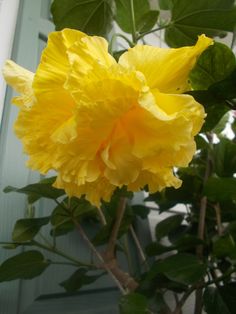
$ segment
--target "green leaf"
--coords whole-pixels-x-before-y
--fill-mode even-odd
[[[231,314],[233,314],[235,313],[236,303],[235,294],[236,296],[236,283],[234,282],[226,284],[225,285],[220,287],[219,290],[222,297],[222,298],[227,306]]]
[[[44,180],[38,183],[28,185],[22,188],[18,188],[10,186],[6,187],[3,192],[8,193],[13,192],[22,193],[28,195],[28,200],[30,204],[34,203],[42,197],[50,199],[56,199],[65,194],[65,191],[61,189],[53,188],[52,184],[55,180],[55,178],[52,179],[54,180],[52,183],[51,177],[50,179]]]
[[[113,0],[54,0],[52,4],[51,9],[52,14],[54,23],[56,26],[56,30],[61,30],[64,28],[70,28],[77,29],[91,35],[102,35],[106,36],[109,32],[111,28],[112,24],[113,10]]]
[[[76,291],[83,287],[83,286],[88,285],[92,283],[102,276],[100,275],[96,275],[90,276],[86,275],[88,271],[88,270],[84,268],[80,268],[74,272],[69,278],[61,283],[60,284],[67,292],[71,293]]]
[[[204,190],[204,195],[206,195],[210,200],[215,201],[225,201],[233,199],[235,200],[236,198],[236,178],[220,178],[212,177],[207,180]]]
[[[119,306],[120,308],[120,314],[129,314],[133,313],[138,314],[148,314],[149,312],[147,309],[148,304],[147,300],[145,296],[137,293],[130,293],[130,294],[122,296],[120,300]]]
[[[212,85],[207,90],[191,91],[186,93],[191,95],[200,103],[204,106],[207,114],[206,122],[202,129],[203,132],[210,131],[214,128],[221,119],[224,114],[231,109],[236,109],[236,91],[235,87],[236,83],[236,68],[228,77],[223,80]]]
[[[142,205],[133,205],[132,207],[134,214],[142,218],[142,219],[146,219],[148,215],[150,212],[150,208],[146,206]]]
[[[157,22],[159,14],[159,11],[154,10],[150,10],[142,15],[138,21],[137,19],[137,31],[141,33],[147,32],[153,28]]]
[[[224,114],[229,111],[229,108],[226,103],[225,100],[219,99],[216,97],[215,93],[209,90],[201,90],[197,91],[190,91],[186,93],[189,94],[193,96],[196,101],[203,105],[207,114],[206,120],[201,131],[204,132],[211,131],[217,124],[221,119]]]
[[[187,45],[191,45],[195,43],[198,35],[205,34],[210,37],[219,36],[224,36],[228,32],[233,32],[236,18],[236,9],[234,6],[234,0],[200,0],[196,1],[182,0],[172,0],[173,3],[171,20],[165,34],[165,39],[168,45],[172,47],[178,47]]]
[[[155,231],[156,239],[158,240],[165,236],[167,236],[169,232],[170,232],[180,226],[184,218],[183,215],[173,215],[163,220],[156,225]]]
[[[211,85],[217,82],[221,81],[230,75],[235,68],[236,62],[234,54],[230,48],[228,48],[225,44],[215,42],[213,46],[210,46],[207,50],[202,53],[197,62],[194,68],[190,74],[190,81],[193,89],[200,90],[208,89]]]
[[[209,87],[209,91],[215,96],[218,101],[225,101],[227,100],[228,102],[233,101],[236,97],[236,91],[235,87],[236,81],[236,69],[234,69],[234,70],[228,77],[221,81],[214,84]],[[236,109],[236,107],[235,103],[231,104],[234,105]]]
[[[227,112],[227,113],[223,115],[223,116],[218,123],[214,128],[212,131],[212,132],[216,134],[220,137],[221,136],[223,131],[225,130],[226,126],[229,121],[230,117],[230,112]]]
[[[225,177],[232,177],[236,171],[236,143],[235,143],[230,140],[226,138],[222,138],[218,144],[214,145],[214,161],[215,171],[218,176]]]
[[[196,283],[199,279],[203,277],[206,271],[206,265],[200,262],[195,255],[180,253],[175,255],[168,257],[166,259],[159,262],[158,265],[159,272],[164,274],[171,280],[187,285]]]
[[[191,249],[192,248],[196,248],[197,245],[204,245],[204,241],[203,241],[197,237],[189,234],[185,234],[184,236],[178,239],[174,242],[174,244],[178,250],[178,251],[182,251]]]
[[[146,247],[145,251],[148,256],[153,256],[160,255],[167,252],[172,251],[176,249],[176,246],[165,246],[157,242],[153,242]]]
[[[16,221],[13,231],[12,236],[13,241],[23,242],[32,240],[37,233],[38,233],[42,226],[43,226],[49,223],[50,219],[50,217],[45,217],[41,218],[32,218],[20,219]]]
[[[204,303],[204,307],[207,314],[234,314],[235,308],[230,310],[222,297],[218,288],[212,287],[207,287],[204,292],[203,299]]]
[[[40,275],[50,264],[39,251],[31,250],[33,251],[27,251],[14,256],[8,259],[1,264],[0,269],[0,282],[9,281],[17,279],[31,279]]]
[[[213,243],[213,253],[216,257],[221,258],[225,257],[229,257],[233,259],[236,259],[236,247],[235,242],[233,238],[230,234],[228,234],[218,238]]]
[[[159,13],[158,11],[154,11],[150,10],[150,8],[148,0],[134,0],[134,11],[136,27],[136,31],[139,32],[144,32],[150,30],[154,26],[157,21],[157,20]],[[116,6],[116,20],[118,24],[123,31],[127,33],[132,33],[133,30],[132,23],[131,6],[130,1],[124,0],[115,0]]]
[[[72,197],[71,199],[65,198],[53,211],[51,217],[51,224],[57,228],[65,223],[66,223],[72,220],[72,215],[78,219],[82,217],[88,213],[96,211],[96,208],[92,205],[84,198],[80,198]]]
[[[186,169],[185,172],[182,170],[178,172],[179,176],[183,182],[182,185],[179,189],[172,188],[168,188],[164,191],[162,193],[158,192],[149,196],[148,200],[153,201],[155,201],[158,205],[161,212],[169,209],[177,204],[188,204],[194,202],[195,199],[197,194],[201,191],[201,184],[202,186],[201,178],[194,173],[195,174],[190,174],[186,173]],[[189,166],[188,171],[190,168]]]
[[[159,6],[161,10],[169,10],[171,9],[173,5],[172,0],[159,0],[158,3],[159,1]]]

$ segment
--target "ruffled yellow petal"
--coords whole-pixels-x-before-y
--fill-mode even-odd
[[[55,188],[60,188],[65,189],[66,193],[70,196],[75,196],[80,197],[85,194],[85,198],[92,204],[98,207],[102,206],[101,205],[101,199],[107,202],[111,199],[112,194],[116,188],[116,186],[112,185],[109,181],[104,178],[99,178],[95,181],[91,183],[87,183],[83,185],[78,186],[78,185],[71,182],[68,183],[62,180],[60,174],[54,184]]]
[[[183,117],[192,124],[192,129],[191,136],[195,136],[201,129],[204,122],[204,119],[206,115],[204,109],[193,97],[189,95],[171,94],[167,94],[161,93],[157,90],[152,90],[152,94],[154,95],[156,103],[166,114],[173,118]]]
[[[112,184],[120,187],[128,184],[135,181],[138,176],[142,166],[142,160],[141,160],[132,154],[132,141],[130,140],[122,122],[118,122],[116,125],[111,138],[108,144],[102,152],[102,158],[106,166],[104,171],[104,175]]]
[[[128,190],[133,191],[139,191],[147,185],[148,185],[149,191],[150,193],[154,193],[158,191],[160,191],[167,187],[173,187],[177,189],[181,186],[182,182],[180,179],[176,178],[173,174],[172,169],[168,168],[164,168],[166,169],[161,169],[156,173],[151,172],[149,171],[145,171],[145,170],[141,172],[140,173],[136,181],[128,185]]]
[[[33,77],[34,79],[34,73],[33,73],[18,65],[12,61],[11,60],[7,60],[3,69],[3,75],[7,83],[12,87],[19,93],[21,94],[21,96],[15,97],[12,100],[13,103],[21,107],[23,106],[27,108],[31,107],[33,103],[34,99],[34,95],[32,87]]]
[[[21,110],[16,121],[14,129],[16,134],[22,141],[24,149],[24,152],[28,154],[30,158],[28,162],[28,166],[35,170],[37,170],[44,174],[51,169],[57,170],[54,165],[58,155],[59,144],[52,138],[58,130],[64,126],[65,122],[71,118],[71,113],[70,108],[63,104],[58,104],[56,111],[55,106],[51,104],[47,104],[45,107],[38,103],[35,103],[33,107],[29,110]]]
[[[130,49],[120,57],[119,63],[128,68],[132,67],[136,70],[142,72],[146,78],[150,88],[157,88],[161,91],[167,93],[182,93],[189,89],[188,80],[189,73],[194,66],[198,57],[207,47],[213,43],[213,40],[201,34],[195,46],[191,47],[186,47],[174,49],[172,48],[158,48],[150,46],[138,45]]]
[[[67,52],[70,47],[87,35],[79,31],[75,30],[67,29],[62,30],[64,31],[57,32],[53,32],[49,34],[47,46],[44,50],[41,57],[40,63],[36,72],[33,84],[34,91],[36,96],[40,102],[54,102],[56,106],[58,102],[66,102],[70,103],[73,102],[69,92],[64,89],[63,86],[67,78],[68,73],[70,68]]]

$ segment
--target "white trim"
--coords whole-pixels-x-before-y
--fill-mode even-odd
[[[12,50],[15,31],[16,24],[20,0],[0,0],[0,57],[0,122],[1,122],[3,110],[5,94],[6,90],[6,84],[3,78],[2,73],[2,69],[6,59],[11,57]]]

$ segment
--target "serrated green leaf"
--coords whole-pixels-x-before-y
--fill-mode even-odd
[[[27,251],[14,256],[6,260],[1,264],[0,269],[0,282],[9,281],[17,279],[31,279],[40,275],[50,264],[39,251],[31,250],[33,251]]]
[[[138,314],[148,314],[149,312],[147,308],[148,307],[148,303],[146,297],[143,295],[136,293],[130,293],[130,294],[122,296],[119,303],[120,310],[120,314],[129,314],[133,313]]]
[[[173,215],[163,220],[157,224],[155,229],[155,233],[157,240],[161,239],[162,237],[167,236],[169,232],[175,229],[180,226],[184,218],[183,215]]]
[[[20,219],[16,221],[13,231],[12,236],[13,241],[23,242],[32,240],[37,233],[38,233],[42,226],[43,226],[49,223],[50,219],[50,217],[45,217],[41,218],[32,218]]]
[[[52,14],[54,23],[56,26],[56,30],[61,30],[64,28],[70,28],[77,29],[86,33],[90,35],[102,35],[106,36],[110,30],[112,25],[113,9],[113,0],[54,0],[52,4],[51,9]]]
[[[196,90],[202,90],[207,89],[213,84],[217,82],[221,81],[227,77],[232,73],[235,68],[236,64],[236,60],[234,54],[230,48],[223,44],[215,42],[213,46],[210,46],[207,50],[202,53],[197,62],[194,68],[190,74],[190,78],[191,86]]]
[[[215,201],[225,201],[233,199],[235,200],[236,198],[236,178],[220,178],[212,177],[207,180],[204,190],[204,195],[206,195],[210,200]]]
[[[71,293],[77,291],[81,288],[86,285],[88,285],[94,282],[99,278],[101,277],[101,273],[100,275],[87,275],[88,269],[82,268],[80,268],[74,272],[68,279],[60,283],[60,287],[61,285],[67,292]]]
[[[172,0],[173,3],[171,20],[165,34],[165,39],[168,45],[172,47],[177,47],[195,44],[198,35],[205,34],[210,37],[219,36],[224,36],[228,32],[233,32],[236,18],[236,9],[234,6],[234,0],[200,0],[196,1],[182,0]]]

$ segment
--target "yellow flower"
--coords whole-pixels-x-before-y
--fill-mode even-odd
[[[187,166],[195,152],[194,137],[202,127],[205,115],[203,107],[190,96],[181,94],[189,89],[188,76],[198,57],[213,41],[201,34],[195,46],[175,49],[166,49],[138,45],[123,54],[118,62],[109,54],[107,42],[101,37],[92,37],[75,30],[66,29],[59,32],[54,32],[49,35],[48,44],[44,51],[38,68],[35,74],[20,67],[11,61],[7,62],[4,69],[4,75],[7,82],[21,94],[12,101],[21,108],[15,126],[15,132],[22,141],[25,153],[29,155],[28,166],[44,174],[52,169],[57,171],[56,187],[65,189],[69,196],[80,196],[84,194],[91,203],[99,206],[101,199],[109,201],[115,188],[126,185],[129,191],[137,191],[148,185],[151,193],[169,186],[177,188],[181,185],[181,181],[173,175],[173,168]]]

